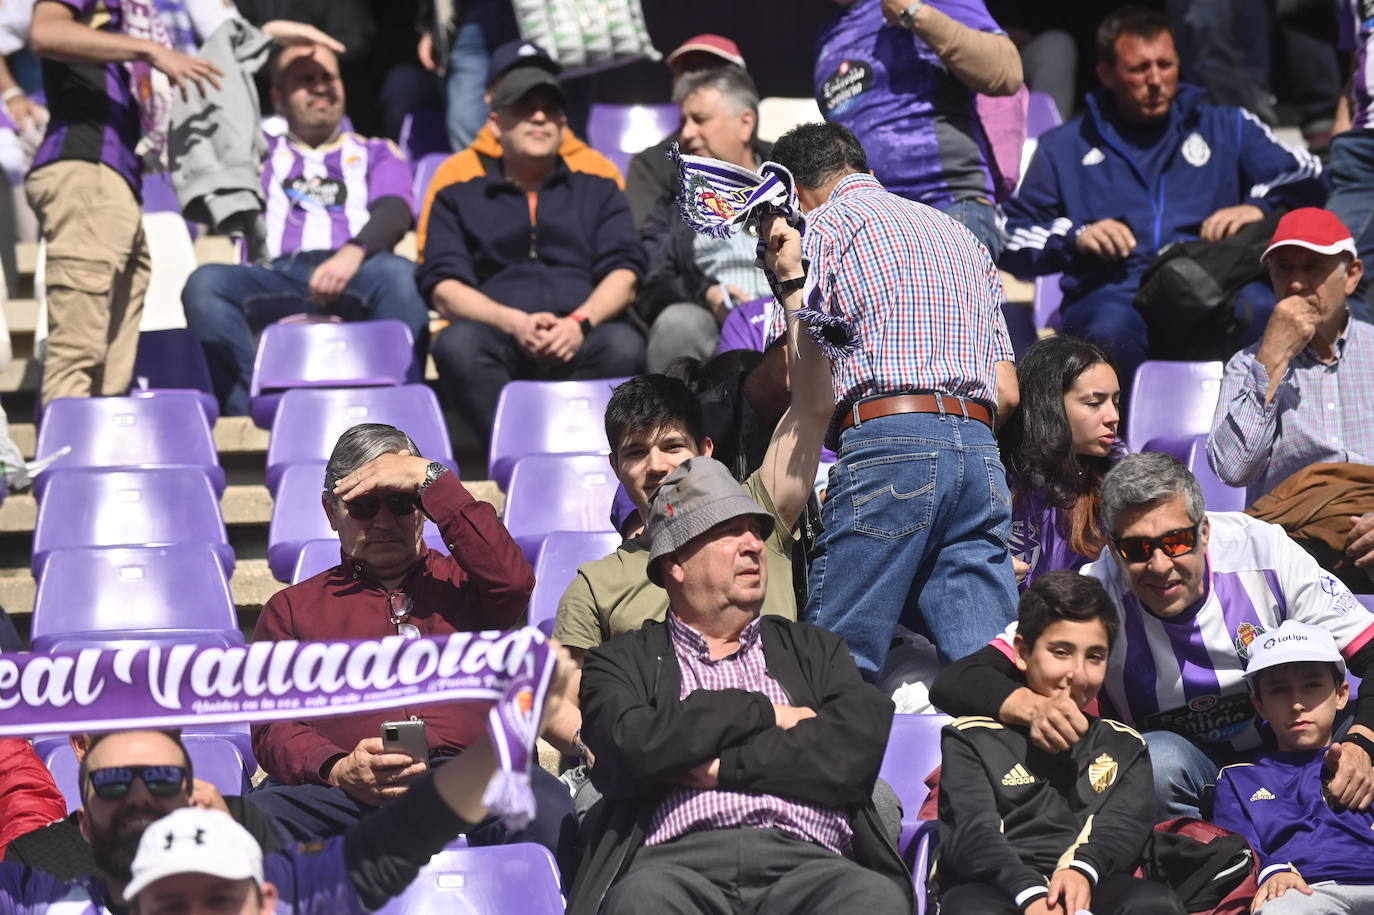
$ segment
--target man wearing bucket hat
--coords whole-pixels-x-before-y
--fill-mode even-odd
[[[912,911],[911,883],[893,845],[881,829],[871,798],[891,722],[892,702],[862,680],[843,640],[832,632],[760,613],[768,577],[763,544],[774,518],[744,492],[723,464],[708,457],[693,457],[677,467],[660,485],[649,506],[647,528],[651,543],[648,576],[667,590],[670,608],[666,621],[651,621],[588,652],[580,690],[584,740],[597,759],[590,778],[605,798],[584,821],[586,848],[569,905],[569,913],[670,911],[733,912],[732,899],[758,911],[895,913]]]
[[[1260,886],[1253,905],[1267,915],[1315,915],[1338,913],[1374,914],[1374,879],[1369,862],[1374,859],[1374,813],[1358,804],[1347,806],[1334,802],[1326,784],[1338,761],[1353,743],[1373,750],[1367,737],[1351,734],[1332,740],[1340,712],[1346,708],[1350,691],[1344,661],[1329,630],[1289,620],[1253,643],[1245,673],[1255,710],[1268,721],[1277,742],[1277,752],[1260,753],[1252,762],[1226,767],[1219,775],[1216,787],[1214,822],[1244,836],[1260,856]]]
[[[1374,465],[1374,326],[1353,318],[1346,304],[1365,272],[1349,230],[1327,209],[1299,208],[1283,216],[1262,259],[1268,267],[1278,301],[1261,340],[1232,356],[1226,367],[1212,432],[1207,443],[1209,464],[1225,483],[1247,487],[1247,502],[1252,503],[1314,463]],[[1356,568],[1374,572],[1374,506],[1374,502],[1339,520],[1350,529],[1339,545]],[[1343,571],[1330,558],[1318,556],[1333,572]],[[1260,516],[1286,525],[1284,518]],[[1333,471],[1333,475],[1348,480],[1349,475]]]

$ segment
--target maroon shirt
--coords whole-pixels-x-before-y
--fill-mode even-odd
[[[420,559],[397,588],[413,599],[410,621],[423,636],[512,627],[525,611],[534,583],[533,570],[489,503],[475,500],[453,473],[445,473],[422,492],[423,509],[436,523],[452,556],[424,548]],[[451,703],[339,717],[272,723],[253,730],[253,749],[265,772],[288,784],[323,783],[319,769],[332,758],[352,752],[363,737],[380,737],[380,723],[415,716],[424,719],[431,756],[454,756],[485,732],[488,706],[477,703]],[[389,611],[387,590],[344,554],[341,565],[276,593],[265,605],[254,634],[254,641],[356,639],[379,638],[398,634]]]

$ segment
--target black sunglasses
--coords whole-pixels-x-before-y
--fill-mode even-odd
[[[188,772],[185,767],[173,765],[137,765],[133,766],[111,767],[93,770],[87,773],[87,780],[97,797],[106,800],[120,800],[127,796],[136,778],[142,781],[150,795],[157,797],[170,797],[180,792],[188,779]]]
[[[366,521],[374,518],[384,503],[393,516],[402,517],[409,515],[420,507],[420,498],[417,494],[403,493],[392,493],[383,497],[365,496],[343,502],[348,513],[353,519]]]
[[[1139,563],[1149,561],[1157,549],[1169,557],[1174,558],[1188,554],[1195,550],[1200,536],[1201,522],[1193,526],[1171,530],[1157,537],[1134,537],[1112,538],[1113,545],[1118,555],[1128,562]]]

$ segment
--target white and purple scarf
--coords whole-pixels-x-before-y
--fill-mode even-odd
[[[146,61],[136,60],[124,64],[131,97],[139,107],[141,135],[135,151],[148,171],[166,171],[168,167],[167,146],[172,100],[172,85],[167,76]],[[152,0],[120,0],[124,34],[130,37],[148,40],[169,48],[173,47],[171,37]]]

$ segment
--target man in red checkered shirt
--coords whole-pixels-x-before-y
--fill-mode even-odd
[[[775,519],[747,495],[722,463],[699,455],[684,462],[662,482],[649,505],[649,577],[669,593],[668,618],[618,636],[587,652],[582,680],[583,739],[595,757],[590,779],[605,798],[583,823],[587,849],[574,884],[569,913],[701,912],[728,915],[736,911],[910,913],[913,905],[911,879],[879,822],[871,798],[891,722],[892,702],[863,681],[841,637],[808,624],[760,614],[769,572],[762,553]]]

